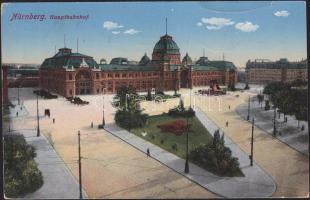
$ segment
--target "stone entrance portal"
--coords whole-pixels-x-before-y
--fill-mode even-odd
[[[180,87],[183,88],[188,88],[189,86],[188,74],[188,70],[183,70],[181,71],[180,80],[181,78]]]
[[[91,77],[90,72],[89,72],[85,70],[82,70],[76,74],[75,79],[75,90],[76,88],[75,94],[77,95],[90,94],[91,92]]]

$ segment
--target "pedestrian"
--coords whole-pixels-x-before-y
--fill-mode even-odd
[[[21,105],[20,109],[22,110],[23,109]]]
[[[226,127],[228,127],[228,121],[226,121]]]
[[[230,111],[230,104],[228,107]]]
[[[18,117],[18,112],[16,112],[16,116]]]
[[[53,125],[55,122],[55,118],[53,118]]]
[[[150,155],[150,151],[148,147],[147,149],[147,157],[151,156]]]
[[[93,122],[91,122],[91,128],[93,128]]]

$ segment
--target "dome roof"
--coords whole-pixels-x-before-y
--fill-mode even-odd
[[[156,52],[163,53],[179,53],[179,48],[177,44],[173,41],[172,37],[166,34],[167,35],[162,36],[159,41],[155,44],[153,51],[153,53],[158,53]]]
[[[139,65],[145,65],[149,64],[151,60],[150,59],[147,55],[146,52],[143,57],[141,59],[139,63]]]
[[[101,60],[100,58],[100,64],[106,64],[107,63],[106,59],[102,58]]]
[[[200,57],[198,61],[197,60],[196,64],[201,65],[208,65],[208,63],[209,61],[207,57],[203,56],[204,57]]]
[[[128,59],[127,58],[119,57],[115,57],[117,58],[113,58],[110,62],[110,64],[114,64],[118,65],[127,64],[128,63]]]
[[[192,64],[192,60],[190,56],[188,54],[187,52],[182,61],[182,64],[191,65]]]

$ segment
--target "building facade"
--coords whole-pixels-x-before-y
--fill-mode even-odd
[[[138,92],[147,91],[153,88],[157,91],[178,90],[181,88],[187,88],[199,86],[207,86],[212,82],[225,85],[235,84],[237,77],[236,68],[232,62],[224,61],[211,61],[206,57],[202,57],[194,64],[187,53],[182,60],[178,46],[175,42],[172,37],[166,34],[155,44],[151,59],[145,54],[138,63],[129,62],[127,58],[113,58],[108,65],[105,59],[101,59],[99,65],[92,57],[78,53],[73,53],[71,49],[67,48],[61,48],[57,54],[50,58],[45,59],[39,70],[39,84],[41,88],[53,91],[66,97],[83,94],[115,93],[117,89],[122,86],[133,86]]]
[[[266,84],[272,82],[289,82],[293,81],[297,79],[306,80],[308,79],[307,68],[307,61],[303,60],[299,62],[290,62],[286,59],[281,59],[277,61],[272,61],[264,59],[257,59],[253,61],[249,60],[246,65],[246,82],[253,84]]]

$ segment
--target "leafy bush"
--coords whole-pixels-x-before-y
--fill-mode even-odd
[[[180,100],[180,102],[178,106],[169,110],[168,113],[168,115],[176,117],[182,116],[180,117],[194,117],[195,115],[195,111],[191,108],[190,108],[187,110],[185,109],[184,104],[182,100]]]
[[[164,140],[162,138],[160,142],[162,144],[164,144]]]
[[[171,148],[176,151],[178,150],[177,144],[176,143],[172,145]]]
[[[123,128],[130,130],[133,128],[143,127],[146,123],[148,114],[144,114],[139,110],[133,111],[133,112],[125,110],[117,110],[116,114],[115,115],[115,120],[116,124]]]
[[[239,169],[239,165],[238,158],[232,157],[232,153],[230,148],[224,146],[224,135],[220,136],[218,129],[214,134],[212,143],[210,143],[196,147],[190,153],[190,160],[196,164],[219,175],[230,176],[234,176],[242,174],[241,170]]]
[[[22,135],[5,135],[4,139],[4,191],[8,197],[19,197],[28,193],[33,192],[39,188],[43,185],[43,180],[41,172],[38,169],[33,159],[36,155],[34,147],[28,145]]]

